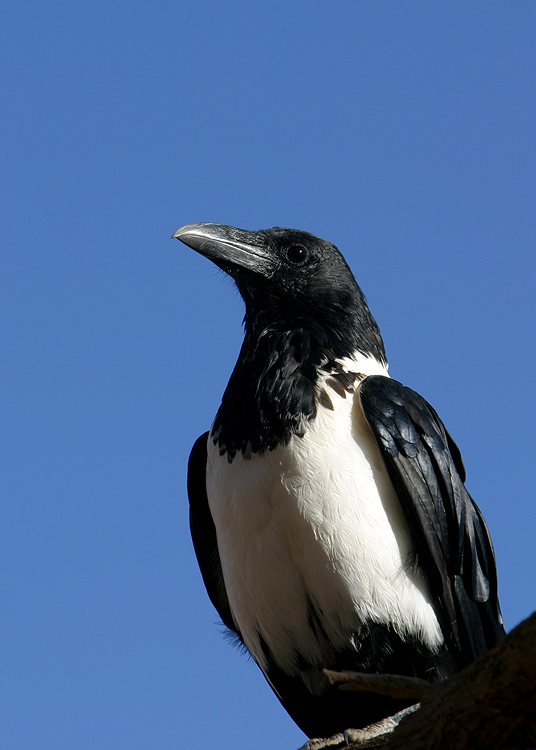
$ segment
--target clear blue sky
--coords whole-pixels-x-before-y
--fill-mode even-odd
[[[294,749],[305,740],[272,695],[258,669],[223,640],[203,587],[189,538],[185,478],[187,456],[194,439],[209,426],[240,347],[242,306],[234,287],[208,262],[169,237],[183,223],[209,220],[254,229],[277,225],[306,229],[336,243],[348,259],[384,334],[393,376],[422,393],[436,407],[463,451],[470,489],[487,518],[496,547],[503,612],[509,630],[536,608],[534,448],[536,169],[536,6],[532,0],[432,3],[364,0],[243,2],[52,2],[8,2],[2,11],[1,46],[1,374],[0,747],[10,750],[166,750],[195,747]]]

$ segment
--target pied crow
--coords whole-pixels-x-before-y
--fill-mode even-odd
[[[459,450],[433,408],[415,392],[389,377],[382,336],[348,265],[335,245],[306,232],[278,227],[250,232],[225,225],[197,223],[183,226],[173,236],[209,259],[233,278],[245,303],[245,339],[211,428],[194,445],[187,468],[191,534],[207,592],[220,617],[251,654],[288,713],[308,736],[328,736],[351,727],[362,727],[392,714],[410,703],[370,693],[342,692],[324,685],[322,668],[417,676],[434,682],[450,677],[503,637],[493,548],[484,519],[464,486],[465,473]]]

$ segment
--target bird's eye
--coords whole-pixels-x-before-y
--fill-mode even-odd
[[[290,245],[286,250],[286,256],[289,262],[294,264],[299,265],[304,263],[308,256],[307,250],[303,246],[297,245]]]

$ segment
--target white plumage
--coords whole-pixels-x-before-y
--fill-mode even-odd
[[[300,675],[314,693],[318,690],[317,678],[298,668],[297,655],[320,670],[335,650],[349,648],[362,623],[367,620],[390,626],[401,635],[415,635],[434,652],[444,641],[424,579],[415,565],[409,530],[371,431],[362,412],[358,392],[342,397],[321,380],[317,387],[327,389],[334,409],[319,405],[316,417],[309,422],[304,437],[291,436],[289,444],[245,459],[239,452],[231,463],[208,438],[207,489],[208,501],[217,532],[219,553],[232,614],[246,646],[266,673],[267,666],[259,634],[287,675]],[[360,355],[343,361],[346,370],[366,375],[388,373],[377,361]],[[329,642],[311,626],[309,615],[312,604],[323,630],[329,634]]]

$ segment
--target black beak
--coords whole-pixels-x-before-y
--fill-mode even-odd
[[[246,269],[265,276],[271,276],[275,270],[276,266],[273,254],[269,251],[266,233],[262,231],[250,231],[238,229],[228,225],[209,223],[194,223],[183,226],[172,235],[172,239],[176,238],[212,261],[226,272],[232,276],[235,269]]]

